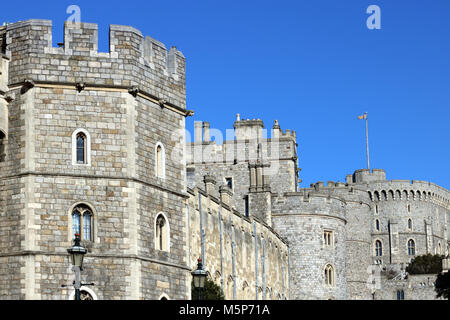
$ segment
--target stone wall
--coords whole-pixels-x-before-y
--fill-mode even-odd
[[[336,197],[318,193],[287,193],[272,200],[272,217],[273,227],[281,236],[286,238],[289,243],[290,255],[290,273],[291,299],[347,299],[346,264],[346,222],[344,201]],[[334,282],[331,286],[325,283],[325,267],[330,264],[334,270]],[[331,231],[333,235],[331,245],[326,245],[324,241],[324,231]]]
[[[157,299],[163,294],[172,299],[187,299],[190,291],[190,277],[186,249],[187,238],[185,165],[177,155],[181,136],[173,133],[184,131],[186,111],[185,106],[184,57],[174,48],[168,54],[162,44],[149,38],[145,40],[140,32],[130,27],[111,26],[111,53],[97,53],[97,26],[92,24],[65,25],[65,43],[63,48],[51,48],[51,22],[31,20],[10,25],[6,28],[7,54],[10,59],[8,81],[10,88],[2,99],[8,103],[8,118],[6,159],[1,163],[0,258],[3,263],[0,268],[1,281],[0,294],[2,298],[27,299],[68,299],[74,290],[60,287],[72,282],[73,274],[66,249],[72,245],[72,210],[78,203],[88,205],[93,212],[92,239],[82,241],[88,250],[82,275],[82,282],[94,282],[93,292],[100,299]],[[170,250],[166,252],[155,249],[155,218],[161,211],[166,215],[170,229]],[[81,129],[88,135],[87,164],[74,163],[74,133]],[[155,158],[157,142],[164,146],[165,176],[156,178]]]
[[[385,277],[381,277],[381,288],[375,291],[373,299],[377,300],[397,300],[397,291],[403,290],[404,294],[404,300],[435,300],[436,298],[434,283],[437,275],[429,274],[427,275],[409,275],[407,279],[401,280],[390,280]]]
[[[246,217],[230,207],[231,199],[222,201],[201,189],[196,188],[189,191],[189,228],[190,236],[189,245],[190,267],[195,270],[198,257],[203,257],[203,262],[210,277],[215,283],[222,287],[227,300],[236,299],[244,300],[253,299],[289,299],[288,250],[287,244],[269,227],[254,217]],[[204,231],[204,248],[202,251],[202,244],[201,227]],[[199,198],[201,202],[201,212],[199,206]]]

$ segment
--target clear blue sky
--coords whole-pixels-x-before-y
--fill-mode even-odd
[[[211,122],[211,126],[223,130],[232,127],[237,112],[246,118],[262,118],[269,129],[277,118],[282,128],[296,130],[299,147],[299,164],[304,187],[315,181],[344,180],[346,174],[365,167],[365,147],[364,122],[355,118],[367,110],[369,117],[369,133],[371,152],[371,167],[385,169],[389,179],[413,179],[430,181],[450,189],[449,157],[450,73],[450,1],[381,0],[235,1],[192,0],[188,1],[73,1],[1,2],[0,21],[12,22],[34,18],[53,20],[55,44],[62,40],[63,22],[67,18],[66,9],[71,3],[80,6],[82,22],[99,23],[99,51],[108,51],[108,24],[131,25],[169,46],[175,45],[187,57],[187,107],[195,110],[195,116],[188,119],[187,126],[192,132],[194,120]],[[381,9],[381,30],[369,30],[366,26],[366,7],[376,3]]]

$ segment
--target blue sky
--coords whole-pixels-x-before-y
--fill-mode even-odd
[[[367,111],[369,115],[370,167],[386,169],[388,179],[413,179],[430,181],[450,189],[449,149],[450,80],[450,0],[420,1],[411,0],[381,1],[348,0],[268,1],[207,1],[201,0],[179,1],[36,1],[22,5],[9,1],[1,4],[0,21],[12,22],[34,18],[53,20],[54,43],[62,41],[63,23],[68,16],[65,9],[73,3],[81,7],[81,21],[99,23],[99,51],[108,51],[108,24],[131,25],[169,46],[175,45],[187,57],[187,103],[189,109],[194,109],[196,115],[187,120],[187,128],[193,131],[193,121],[209,121],[212,127],[222,130],[231,128],[237,113],[246,118],[261,118],[269,129],[277,118],[282,128],[296,130],[303,188],[316,181],[343,181],[346,174],[366,166],[364,124],[357,116]],[[381,30],[370,30],[366,27],[367,7],[376,3],[381,9]]]

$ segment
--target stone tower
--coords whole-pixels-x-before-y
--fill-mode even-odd
[[[1,58],[0,63],[0,162],[0,218],[1,222],[0,297],[16,299],[69,299],[72,291],[60,286],[72,282],[73,276],[66,249],[71,246],[75,229],[82,233],[83,243],[88,249],[81,281],[95,283],[96,287],[86,290],[100,299],[158,299],[162,294],[175,300],[188,298],[190,290],[190,278],[185,247],[187,240],[185,211],[186,193],[185,166],[180,157],[173,157],[185,136],[174,137],[174,132],[183,132],[186,116],[192,113],[185,108],[185,58],[174,46],[168,51],[163,44],[128,26],[110,25],[110,50],[106,53],[98,52],[98,32],[96,23],[65,23],[64,28],[64,44],[57,48],[52,47],[51,20],[31,20],[0,27]],[[155,221],[159,215],[164,217],[165,225],[170,227],[171,239],[159,249],[155,241]]]

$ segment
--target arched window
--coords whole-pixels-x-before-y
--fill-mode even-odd
[[[93,227],[92,229],[93,217],[92,210],[88,206],[84,205],[78,205],[73,209],[72,214],[72,237],[75,238],[75,234],[79,234],[81,239],[88,241],[93,241]]]
[[[408,226],[408,230],[412,231],[412,219],[408,219],[407,226]]]
[[[324,270],[325,278],[325,284],[329,286],[334,286],[334,269],[332,265],[328,264],[325,268]]]
[[[394,192],[391,190],[389,190],[388,195],[389,193],[389,198],[390,200],[394,200]]]
[[[169,227],[167,218],[165,217],[163,213],[159,213],[157,217],[155,223],[155,246],[156,250],[165,251],[169,251]]]
[[[169,296],[166,294],[164,293],[160,295],[159,300],[169,300]]]
[[[408,192],[405,190],[403,190],[403,194],[402,198],[405,200],[408,200]]]
[[[5,160],[6,155],[5,148],[6,140],[6,136],[0,129],[0,162],[4,162]]]
[[[86,151],[87,139],[84,133],[78,133],[76,139],[76,159],[78,164],[86,164],[86,157],[87,153]]]
[[[378,191],[375,191],[374,194],[375,201],[380,201],[380,196]]]
[[[404,300],[404,290],[397,290],[397,300]]]
[[[79,130],[74,131],[72,135],[72,165],[90,165],[90,135],[86,130],[82,129],[77,129]]]
[[[155,148],[155,173],[157,177],[165,179],[165,151],[164,147],[161,143],[157,143],[156,147]]]
[[[80,299],[83,300],[98,300],[98,298],[94,291],[91,289],[87,287],[83,286],[81,286],[80,291]],[[69,296],[69,300],[75,300],[75,290],[71,291]]]
[[[415,244],[414,240],[410,239],[408,242],[408,255],[412,255],[411,256],[415,255]]]
[[[376,231],[380,231],[380,223],[378,219],[376,219],[375,222],[375,227]]]
[[[409,203],[407,206],[408,213],[412,212],[411,211],[411,208]]]
[[[375,245],[375,254],[377,257],[381,257],[382,255],[382,244],[380,240],[376,240]]]

